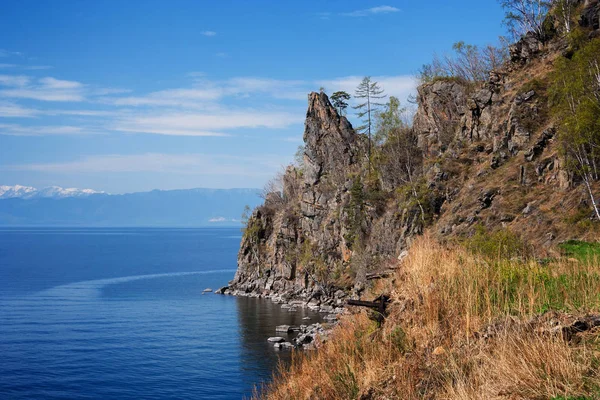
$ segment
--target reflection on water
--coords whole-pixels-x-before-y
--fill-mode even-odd
[[[253,379],[259,371],[269,371],[276,365],[280,359],[285,363],[289,363],[291,359],[291,351],[273,349],[273,344],[267,342],[268,337],[281,336],[290,341],[295,335],[294,333],[286,334],[274,331],[277,325],[290,325],[294,326],[305,325],[323,321],[318,313],[305,309],[299,308],[294,312],[290,312],[286,309],[282,309],[280,304],[276,304],[269,300],[241,297],[237,297],[237,312],[239,324],[241,344],[241,367],[245,379]],[[263,380],[269,379],[272,374],[263,375]],[[311,320],[303,320],[307,316]]]

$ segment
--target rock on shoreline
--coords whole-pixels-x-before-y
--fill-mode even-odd
[[[323,314],[327,314],[323,318],[326,322],[326,324],[317,323],[296,327],[288,325],[281,325],[276,327],[275,332],[288,334],[298,332],[296,337],[289,342],[284,338],[279,336],[275,336],[267,338],[270,343],[274,343],[274,348],[280,350],[303,349],[315,349],[315,344],[318,336],[322,342],[327,340],[329,333],[338,320],[340,315],[348,312],[343,306],[347,294],[340,290],[335,293],[334,298],[324,298],[326,297],[304,299],[296,297],[291,293],[269,293],[261,294],[254,292],[248,292],[232,289],[228,286],[224,286],[213,292],[216,294],[255,298],[267,299],[277,304],[281,304],[281,309],[286,309],[291,312],[295,312],[299,308],[306,309]]]

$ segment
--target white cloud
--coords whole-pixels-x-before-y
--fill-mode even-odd
[[[0,68],[15,68],[16,66],[17,65],[13,64],[0,63]]]
[[[115,117],[123,115],[123,113],[118,111],[94,110],[88,110],[82,109],[76,110],[44,109],[27,108],[15,103],[0,101],[0,117],[7,118],[22,118],[46,116],[69,116],[92,117]],[[11,131],[19,133],[25,128],[21,129],[14,129]],[[8,125],[2,125],[6,129]],[[16,126],[12,125],[10,126],[14,128]]]
[[[215,217],[217,218],[213,218],[209,219],[209,222],[212,223],[218,223],[230,221],[224,217]]]
[[[30,81],[29,77],[20,75],[0,75],[0,86],[17,87],[19,87],[27,85]]]
[[[49,77],[39,79],[33,84],[30,77],[24,76],[14,76],[0,75],[0,85],[13,87],[14,88],[0,90],[0,97],[30,99],[44,101],[73,102],[83,101],[85,85],[74,81],[60,80],[55,78]]]
[[[178,88],[162,90],[139,96],[119,97],[107,97],[102,101],[118,106],[127,106],[138,107],[143,106],[152,107],[203,108],[214,108],[215,102],[226,97],[248,97],[252,95],[266,94],[276,99],[305,100],[310,86],[307,82],[299,80],[279,80],[255,77],[237,77],[222,81],[209,81],[203,73],[193,72],[188,74],[194,78],[193,86],[189,88]]]
[[[302,116],[284,112],[256,111],[251,110],[237,111],[232,111],[207,114],[187,113],[165,113],[161,115],[138,115],[123,118],[115,122],[111,129],[117,131],[137,133],[149,133],[166,135],[189,136],[229,136],[223,131],[244,128],[265,128],[269,129],[284,128],[293,124],[302,122]]]
[[[68,116],[96,117],[114,117],[122,115],[122,113],[118,111],[94,110],[36,110],[36,114],[40,115],[55,116],[65,115]]]
[[[341,15],[351,17],[364,17],[368,16],[386,14],[400,12],[400,9],[392,6],[383,5],[366,9],[358,10],[341,14]]]
[[[80,119],[61,125],[74,125],[64,129],[53,129],[50,124],[44,123],[44,129],[13,126],[4,126],[1,135],[85,134],[103,132],[120,132],[183,136],[230,136],[235,130],[260,128],[268,130],[282,129],[303,123],[304,117],[299,104],[306,101],[307,93],[321,86],[326,87],[331,92],[341,90],[353,94],[362,77],[353,76],[317,81],[295,80],[284,80],[256,77],[236,77],[224,80],[209,80],[203,73],[191,73],[194,78],[189,87],[172,88],[138,95],[123,95],[127,90],[115,88],[99,88],[76,81],[47,77],[39,79],[18,75],[0,75],[0,116],[11,117],[74,116]],[[382,76],[373,78],[385,89],[386,94],[396,96],[405,104],[408,96],[415,93],[417,82],[412,76]],[[105,109],[57,109],[25,107],[18,104],[12,99],[27,99],[66,102],[96,102]],[[289,99],[290,103],[277,104],[276,100]],[[277,140],[298,141],[291,138]],[[106,117],[102,121],[97,117]],[[80,126],[79,130],[72,129]]]
[[[82,88],[84,85],[79,82],[73,81],[61,80],[51,77],[40,78],[39,81],[44,88],[51,89],[75,89]]]
[[[0,135],[19,136],[34,136],[57,135],[80,135],[86,133],[82,127],[74,126],[24,126],[16,124],[0,124]]]
[[[213,37],[217,35],[217,33],[213,31],[208,30],[206,31],[201,32],[202,35],[208,37]]]
[[[106,100],[118,106],[162,106],[177,107],[196,106],[200,103],[219,99],[224,95],[223,91],[219,88],[194,88],[190,89],[182,88],[177,89],[171,89],[154,92],[144,96],[136,96],[115,98]]]
[[[33,117],[39,112],[36,110],[22,107],[17,104],[9,102],[0,102],[0,117],[8,118],[9,117],[23,118],[24,117]]]
[[[143,154],[123,155],[118,154],[91,156],[85,157],[79,160],[53,163],[40,163],[0,166],[0,170],[21,171],[34,171],[70,174],[71,173],[139,173],[143,172],[164,173],[171,173],[187,175],[233,176],[268,178],[289,161],[279,156],[271,155],[262,155],[251,157],[242,157],[227,155],[201,154],[176,154],[147,153]]]

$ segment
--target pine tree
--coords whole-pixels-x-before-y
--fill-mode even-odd
[[[332,94],[331,99],[333,102],[334,107],[337,109],[340,116],[344,116],[345,110],[348,106],[348,102],[347,102],[351,97],[347,92],[343,91],[337,91]]]

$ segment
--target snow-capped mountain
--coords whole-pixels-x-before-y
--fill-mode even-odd
[[[37,189],[33,187],[19,185],[11,186],[4,186],[0,185],[0,199],[17,198],[27,199],[40,198],[56,198],[79,197],[85,197],[94,194],[103,194],[104,192],[97,191],[90,189],[64,188],[56,186],[53,186],[41,189]]]

